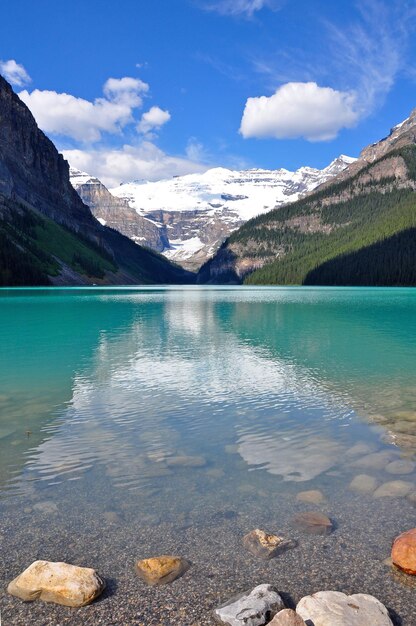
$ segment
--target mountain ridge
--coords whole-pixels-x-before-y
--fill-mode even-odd
[[[224,239],[251,217],[265,212],[281,204],[293,201],[343,170],[356,159],[341,155],[322,170],[304,166],[293,172],[286,169],[268,170],[257,168],[246,170],[232,170],[225,168],[212,168],[201,174],[190,174],[154,182],[140,180],[126,183],[107,191],[125,204],[112,207],[111,211],[107,211],[108,200],[97,200],[94,193],[98,179],[73,170],[72,183],[96,216],[133,239],[161,252],[169,259],[179,263],[187,269],[196,270],[219,248]],[[136,219],[132,213],[132,209],[137,213]]]

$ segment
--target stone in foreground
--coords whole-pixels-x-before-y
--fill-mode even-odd
[[[393,564],[407,574],[416,575],[416,527],[398,536],[394,541],[391,555]]]
[[[177,556],[172,556],[162,555],[162,556],[141,560],[136,563],[136,572],[146,583],[152,586],[167,584],[182,576],[189,568],[191,564],[186,560]]]
[[[11,582],[7,588],[8,593],[25,601],[33,601],[39,599],[44,601],[72,607],[81,607],[89,604],[100,595],[105,587],[105,583],[98,575],[94,569],[76,566],[60,562],[52,562],[39,560],[34,562],[22,573]]]
[[[285,607],[282,598],[274,587],[268,584],[262,584],[253,589],[231,599],[225,604],[214,610],[214,618],[218,624],[225,624],[229,626],[262,626],[269,623],[271,619],[281,610]]]
[[[306,533],[314,535],[327,535],[331,533],[333,529],[333,525],[331,521],[327,516],[319,512],[314,511],[310,512],[306,512],[300,513],[293,518],[294,525]]]
[[[334,591],[322,591],[301,599],[296,608],[296,612],[304,619],[307,624],[312,624],[315,626],[393,626],[386,607],[378,600],[374,596],[363,594],[356,594],[349,596],[343,593]]]
[[[259,558],[266,560],[273,558],[279,553],[296,546],[296,542],[292,540],[283,538],[276,535],[270,534],[260,529],[255,529],[243,537],[243,545],[251,554]]]
[[[291,609],[284,609],[275,615],[275,616],[271,622],[269,622],[268,626],[306,626],[305,622],[300,615]]]

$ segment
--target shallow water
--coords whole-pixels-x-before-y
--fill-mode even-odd
[[[347,487],[356,474],[369,473],[381,483],[404,479],[416,493],[416,472],[393,476],[385,468],[392,459],[413,458],[416,450],[416,292],[411,289],[185,288],[97,289],[0,290],[0,575],[2,586],[38,557],[95,566],[110,582],[103,600],[79,612],[50,605],[25,605],[3,594],[0,599],[4,624],[211,624],[210,610],[227,596],[261,582],[272,582],[295,602],[305,593],[331,588],[352,592],[375,593],[397,616],[396,624],[416,625],[413,582],[385,565],[394,535],[415,525],[415,508],[407,498],[376,498],[354,494]],[[135,559],[174,551],[189,557],[194,565],[186,575],[168,587],[149,589],[132,574]],[[265,564],[244,553],[240,537],[256,526],[299,538],[299,547]],[[295,512],[320,509],[333,519],[337,530],[327,538],[302,535],[290,522]],[[310,489],[322,489],[327,501],[317,507],[296,501],[296,493]],[[385,450],[385,460],[374,468],[362,457]]]

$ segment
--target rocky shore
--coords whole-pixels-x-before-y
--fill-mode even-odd
[[[216,623],[251,626],[302,626],[309,619],[320,625],[316,612],[326,610],[322,625],[414,626],[416,615],[413,599],[416,586],[416,531],[414,527],[415,463],[392,448],[379,450],[359,442],[345,453],[348,468],[345,472],[329,471],[301,489],[299,483],[282,483],[273,475],[254,472],[234,485],[229,466],[217,467],[205,457],[182,453],[161,460],[160,455],[148,461],[160,470],[152,479],[152,485],[127,500],[122,492],[109,498],[104,478],[93,471],[86,484],[87,493],[94,490],[96,498],[80,501],[76,483],[62,483],[59,500],[48,499],[49,488],[29,487],[24,498],[13,498],[1,504],[0,536],[7,549],[0,554],[4,593],[0,598],[4,623],[12,626],[33,623],[49,626],[63,625],[208,626]],[[70,597],[57,598],[56,587],[62,592],[66,585],[56,584],[63,571],[68,576]],[[246,622],[238,621],[238,613],[251,607],[260,615]],[[174,471],[177,488],[173,493],[166,489]],[[332,622],[331,611],[341,611],[344,621]],[[252,599],[260,593],[263,612]],[[72,573],[80,574],[83,582],[78,587]],[[235,449],[229,447],[227,459],[235,459]],[[50,572],[56,588],[49,590]],[[378,623],[370,611],[377,611]]]

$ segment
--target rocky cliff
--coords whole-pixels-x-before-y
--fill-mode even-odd
[[[27,283],[85,284],[94,282],[123,283],[150,282],[179,282],[190,279],[183,271],[173,266],[160,256],[133,244],[129,239],[99,223],[71,185],[69,178],[69,165],[58,152],[53,144],[38,127],[30,111],[14,92],[9,84],[0,75],[0,237],[2,248],[0,259],[0,284],[23,284]]]
[[[102,225],[106,225],[120,232],[138,244],[143,245],[160,252],[169,247],[165,228],[137,214],[135,210],[131,208],[126,200],[117,197],[110,193],[100,180],[70,166],[70,182],[83,201]]]

